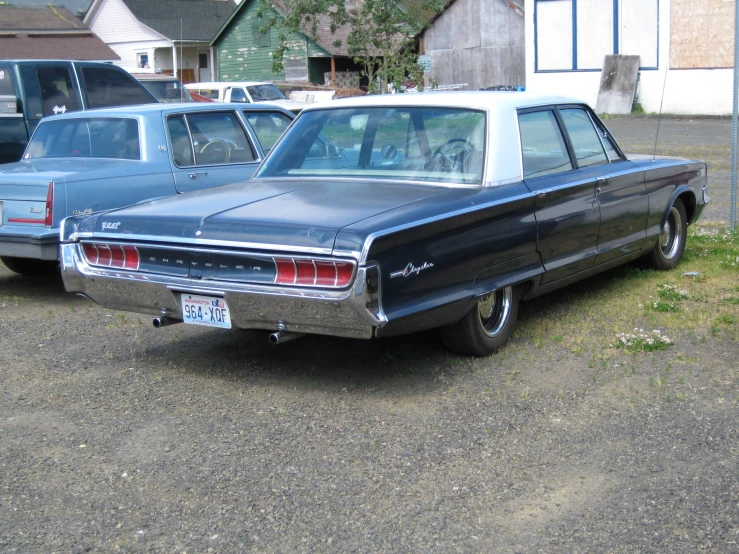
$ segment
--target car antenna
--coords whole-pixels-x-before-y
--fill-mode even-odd
[[[667,61],[665,68],[665,73],[663,83],[663,87],[660,104],[660,108],[658,118],[657,130],[656,132],[652,163],[656,162],[656,153],[661,119],[666,83],[667,76],[669,69],[669,53]]]

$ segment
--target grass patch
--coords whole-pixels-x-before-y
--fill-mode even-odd
[[[723,341],[735,340],[739,334],[739,313],[739,287],[737,283],[737,260],[739,256],[739,234],[708,227],[690,227],[684,258],[676,269],[667,272],[641,268],[636,264],[626,265],[563,288],[555,294],[545,295],[522,305],[516,337],[521,340],[528,341],[545,351],[560,350],[585,356],[584,364],[594,369],[593,360],[610,359],[621,355],[624,350],[636,353],[669,348],[669,344],[652,336],[635,338],[615,346],[626,329],[661,329],[663,335],[677,341],[679,347],[697,343],[717,335]]]

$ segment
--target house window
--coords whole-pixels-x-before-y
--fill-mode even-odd
[[[148,68],[150,67],[149,62],[149,54],[147,53],[138,53],[136,54],[137,64],[137,68]]]
[[[265,22],[260,18],[254,17],[252,20],[252,35],[255,46],[260,47],[267,47],[271,46],[270,36],[269,31],[263,33],[259,30],[264,26]]]
[[[659,0],[535,0],[535,29],[536,71],[602,70],[604,56],[611,54],[639,55],[641,69],[657,69],[658,31],[658,10]]]

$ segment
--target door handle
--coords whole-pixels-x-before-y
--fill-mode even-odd
[[[550,188],[548,189],[544,189],[537,192],[537,196],[538,198],[542,198],[546,196],[547,194],[552,192],[554,190]]]
[[[206,175],[209,173],[207,172],[191,172],[190,174],[189,172],[189,177],[192,179],[196,178],[197,175]]]

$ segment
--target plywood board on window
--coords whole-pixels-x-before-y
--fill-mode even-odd
[[[671,0],[671,32],[670,69],[723,68],[733,67],[734,41],[734,16],[735,2],[724,0]]]

